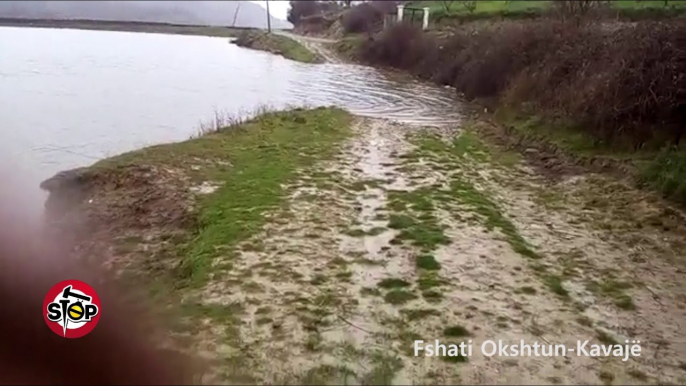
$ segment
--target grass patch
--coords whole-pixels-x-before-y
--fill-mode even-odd
[[[389,221],[389,228],[399,230],[406,229],[412,227],[416,222],[410,217],[406,215],[391,214]],[[404,204],[399,210],[405,210],[405,205]]]
[[[425,251],[430,251],[443,244],[449,244],[450,240],[443,232],[443,227],[439,224],[433,213],[434,207],[431,194],[433,191],[429,188],[422,188],[411,192],[399,191],[395,191],[389,192],[388,198],[390,202],[389,207],[393,210],[398,212],[403,211],[410,211],[417,213],[417,217],[406,214],[391,214],[389,223],[389,227],[393,229],[400,230],[397,240],[409,240],[415,246],[419,247]]]
[[[378,283],[378,287],[381,288],[386,289],[390,289],[405,288],[411,286],[409,285],[411,284],[404,280],[400,279],[392,278],[387,278],[389,279],[384,279]]]
[[[266,33],[262,31],[253,30],[242,33],[232,42],[237,45],[243,47],[260,50],[280,55],[288,59],[305,63],[316,63],[321,62],[321,58],[296,41],[288,37],[271,33]]]
[[[387,303],[395,305],[401,305],[406,303],[417,298],[415,294],[402,290],[396,290],[389,291],[384,297],[384,299]]]
[[[623,291],[632,287],[630,283],[612,280],[608,280],[599,284],[597,283],[592,283],[589,287],[590,290],[596,293],[600,293],[611,298],[616,306],[625,310],[635,310],[635,305],[632,298]]]
[[[364,287],[360,290],[360,294],[363,296],[381,296],[381,291],[376,288]]]
[[[367,237],[368,236],[376,236],[381,234],[385,232],[386,230],[386,228],[382,227],[375,227],[366,232]]]
[[[321,365],[317,367],[310,369],[300,381],[295,383],[300,383],[304,385],[344,384],[345,385],[357,382],[357,376],[355,372],[344,366]]]
[[[432,303],[436,303],[440,302],[443,298],[443,294],[439,292],[434,290],[427,290],[422,293],[422,295],[427,302]]]
[[[429,316],[440,316],[440,312],[435,309],[404,309],[399,312],[404,315],[409,321],[413,321],[423,319]]]
[[[417,257],[416,262],[416,266],[421,269],[430,270],[440,270],[441,266],[435,259],[433,255],[421,255]]]
[[[436,272],[424,272],[417,280],[417,284],[420,290],[424,291],[429,290],[435,287],[438,287],[446,283],[443,279],[439,278]]]
[[[686,150],[673,148],[669,148],[662,151],[650,162],[641,169],[639,181],[641,184],[654,189],[659,192],[665,197],[681,204],[686,204]]]
[[[606,345],[614,345],[618,344],[618,341],[613,337],[609,334],[604,331],[600,330],[596,330],[596,338],[602,343]]]
[[[500,229],[515,252],[529,258],[536,259],[541,258],[521,236],[512,222],[503,215],[498,205],[466,180],[456,175],[451,182],[449,191],[439,190],[429,191],[417,190],[416,195],[424,198],[431,197],[431,193],[438,198],[449,200],[455,200],[469,207],[482,217],[484,226],[489,230]],[[489,156],[487,150],[477,137],[466,131],[451,143],[447,143],[436,136],[425,136],[418,138],[415,142],[419,148],[419,152],[426,157],[430,158],[449,168],[454,164],[456,169],[461,164],[456,159],[462,158],[468,154],[477,161],[482,162],[488,160]]]
[[[388,385],[392,384],[397,373],[403,367],[402,360],[398,357],[391,357],[387,355],[378,353],[372,356],[372,361],[373,366],[371,370],[363,376],[359,383],[363,385]]]
[[[344,232],[347,236],[354,237],[362,237],[366,235],[366,232],[363,230],[358,228],[356,229],[352,229],[345,232]]]
[[[468,362],[468,357],[462,355],[458,351],[458,355],[450,355],[442,356],[441,359],[442,360],[449,363],[464,363]]]
[[[530,286],[525,286],[521,288],[520,287],[520,292],[524,294],[530,295],[534,295],[537,293],[536,289]]]
[[[545,275],[544,278],[544,282],[547,287],[554,293],[560,296],[565,298],[569,297],[568,291],[564,288],[562,279],[558,276],[552,275]]]
[[[231,167],[217,166],[203,169],[201,179],[220,182],[220,188],[200,201],[196,232],[187,244],[182,246],[178,254],[184,258],[178,272],[179,285],[200,284],[206,280],[213,258],[226,253],[259,231],[266,220],[263,214],[268,210],[281,206],[287,196],[282,186],[293,177],[297,169],[309,166],[318,160],[332,156],[338,142],[349,136],[351,116],[343,110],[332,108],[320,108],[312,110],[299,109],[277,113],[268,113],[241,125],[180,143],[152,147],[104,161],[96,166],[105,167],[113,163],[141,163],[162,165],[166,168],[188,168],[188,163],[183,160],[197,158],[230,163]]]
[[[592,327],[593,325],[593,323],[591,319],[586,316],[582,315],[578,317],[577,316],[576,321],[581,325],[587,327]]]
[[[316,286],[322,285],[328,281],[328,277],[326,275],[322,274],[315,274],[310,281],[310,284]]]
[[[445,337],[467,337],[471,335],[469,331],[464,327],[459,325],[454,325],[456,326],[451,326],[444,329],[443,333]]]
[[[603,381],[604,384],[610,385],[614,379],[615,378],[613,374],[607,371],[603,370],[598,373],[598,378]]]
[[[502,214],[497,204],[492,201],[484,194],[479,191],[472,185],[457,176],[451,184],[451,189],[455,197],[464,204],[469,206],[484,219],[484,225],[489,231],[497,228],[506,236],[506,240],[514,250],[516,252],[523,256],[534,259],[539,259],[540,257],[529,245],[519,233],[513,223]]]
[[[627,373],[629,375],[633,378],[638,380],[642,382],[647,382],[649,378],[646,374],[641,371],[637,369],[633,368],[628,370]]]

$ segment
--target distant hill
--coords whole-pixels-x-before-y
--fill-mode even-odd
[[[196,1],[0,1],[0,18],[55,19],[59,20],[70,19],[116,21],[154,22],[161,23],[266,28],[267,24],[265,10],[259,5],[246,1]],[[291,24],[285,21],[271,17],[272,27],[283,29],[292,28]]]

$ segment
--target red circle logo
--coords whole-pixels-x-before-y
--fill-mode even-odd
[[[92,331],[95,327],[100,319],[101,307],[100,300],[94,289],[84,282],[76,280],[65,280],[53,286],[48,292],[44,300],[43,307],[43,312],[45,321],[49,328],[58,335],[67,338],[78,338],[84,336]]]

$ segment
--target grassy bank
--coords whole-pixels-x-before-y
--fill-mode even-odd
[[[258,231],[265,222],[264,211],[281,206],[287,193],[284,187],[298,169],[307,167],[316,161],[331,156],[338,142],[348,136],[351,117],[346,111],[333,108],[320,108],[312,110],[296,110],[264,114],[246,123],[231,126],[184,142],[150,147],[101,161],[90,167],[79,171],[70,180],[42,184],[51,190],[50,200],[56,202],[60,196],[81,200],[61,210],[64,221],[73,221],[68,213],[86,213],[87,224],[66,224],[85,233],[82,237],[114,241],[117,260],[131,260],[144,277],[170,278],[173,287],[199,284],[205,280],[214,257],[231,255],[236,244]],[[137,231],[130,234],[121,234],[132,229]]]
[[[306,63],[318,63],[322,61],[320,57],[303,46],[303,45],[288,37],[262,31],[245,31],[239,35],[237,39],[232,42],[239,46],[273,53],[295,61]]]
[[[210,36],[221,37],[234,37],[247,29],[215,26],[204,26],[182,25],[159,23],[133,22],[102,21],[92,20],[62,20],[28,19],[0,18],[0,26],[17,27],[52,28],[115,31],[172,34]]]

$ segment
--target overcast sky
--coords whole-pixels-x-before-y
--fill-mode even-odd
[[[275,17],[281,19],[286,20],[287,16],[287,11],[289,7],[289,0],[270,0],[269,3],[270,9],[270,13]],[[259,4],[265,8],[266,1],[258,1],[260,0],[251,2]]]

